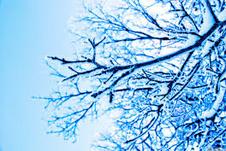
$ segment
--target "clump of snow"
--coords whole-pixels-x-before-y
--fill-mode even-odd
[[[211,12],[208,7],[206,3],[204,3],[205,6],[203,7],[207,9],[203,10],[203,23],[200,30],[199,34],[202,35],[206,33],[213,25],[215,23],[213,15],[212,16]]]
[[[218,19],[221,21],[225,21],[226,19],[226,9],[225,9],[218,15]]]
[[[220,86],[220,90],[217,95],[217,97],[211,109],[204,112],[202,114],[200,118],[209,118],[213,116],[217,111],[220,106],[221,103],[224,98],[224,95],[226,91],[226,88],[222,86]],[[223,76],[221,77],[226,77],[226,71]]]
[[[175,133],[175,129],[172,127],[170,128],[169,126],[168,128],[164,128],[163,127],[162,132],[165,138],[166,137],[173,137],[171,136]]]

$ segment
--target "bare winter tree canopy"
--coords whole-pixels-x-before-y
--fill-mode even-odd
[[[50,96],[42,98],[48,101],[47,107],[52,113],[49,121],[50,133],[60,134],[66,139],[75,140],[79,123],[84,119],[95,118],[104,113],[117,114],[113,128],[107,134],[103,134],[98,142],[94,144],[94,150],[115,151],[172,151],[191,150],[226,149],[226,44],[226,0],[120,0],[116,1],[106,0],[99,3],[86,4],[87,15],[74,24],[81,24],[74,33],[78,39],[76,53],[69,58],[49,56],[48,64],[56,76],[60,78],[56,91]]]

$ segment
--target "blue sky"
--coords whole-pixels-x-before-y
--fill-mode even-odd
[[[73,51],[71,42],[72,38],[67,29],[68,18],[73,15],[79,15],[81,8],[80,0],[2,0],[0,7],[0,81],[0,113],[1,117],[0,128],[0,151],[73,151],[88,151],[89,145],[92,139],[91,136],[95,131],[93,127],[82,127],[80,133],[81,136],[76,144],[65,141],[60,137],[56,137],[52,135],[47,135],[46,121],[43,119],[44,115],[43,103],[32,100],[31,97],[35,95],[48,95],[56,82],[49,75],[50,71],[43,61],[46,55],[60,55],[73,54]]]

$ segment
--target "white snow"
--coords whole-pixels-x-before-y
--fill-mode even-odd
[[[172,126],[171,128],[167,127],[169,128],[164,128],[163,127],[162,132],[164,136],[165,137],[171,137],[175,132],[175,130]]]
[[[214,18],[211,13],[211,12],[208,8],[206,2],[206,0],[204,4],[206,6],[203,8],[207,8],[205,12],[203,9],[203,23],[200,30],[199,34],[202,35],[206,33],[213,25],[215,22],[214,23]]]
[[[211,109],[204,112],[202,114],[200,118],[209,118],[213,116],[215,114],[219,107],[224,97],[224,95],[226,91],[226,87],[225,87],[221,85],[225,85],[225,81],[222,81],[220,85],[220,89],[217,95],[217,97]],[[226,77],[226,72],[223,73],[225,74],[223,74],[221,79],[224,79],[222,78]]]
[[[218,15],[218,19],[221,21],[225,21],[226,19],[226,9],[225,9]]]

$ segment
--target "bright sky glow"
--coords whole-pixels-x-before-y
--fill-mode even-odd
[[[0,151],[76,151],[88,151],[91,142],[96,133],[96,129],[92,125],[80,128],[80,136],[76,144],[66,141],[64,141],[62,137],[58,137],[46,134],[47,129],[43,106],[45,105],[40,102],[36,102],[30,98],[36,95],[48,95],[55,84],[54,78],[49,76],[50,70],[45,64],[45,56],[50,55],[66,55],[73,54],[72,37],[69,33],[67,27],[68,19],[72,16],[80,15],[82,8],[79,0],[47,0],[22,0],[18,1],[14,0],[2,0],[0,8],[0,17],[1,21],[0,26],[0,67],[1,73],[0,84],[1,82],[0,92],[1,96],[0,101],[0,113],[1,117],[0,134]],[[98,126],[103,127],[103,125]]]

